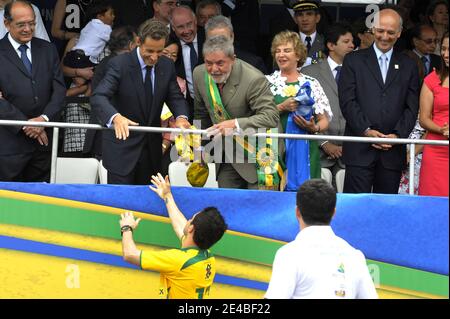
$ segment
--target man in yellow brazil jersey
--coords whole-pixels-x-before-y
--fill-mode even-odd
[[[156,176],[152,176],[152,182],[154,187],[150,186],[151,190],[164,200],[174,230],[177,236],[181,241],[181,248],[158,251],[140,251],[136,246],[133,239],[133,232],[137,227],[141,219],[135,219],[131,212],[122,213],[120,222],[122,237],[123,256],[126,261],[139,266],[144,270],[153,270],[161,273],[159,294],[160,298],[179,299],[198,299],[209,298],[210,288],[213,282],[216,271],[215,259],[209,250],[210,247],[220,240],[227,228],[224,218],[216,208],[208,207],[195,214],[191,219],[187,220],[177,206],[172,195],[168,176],[164,179],[160,173]]]

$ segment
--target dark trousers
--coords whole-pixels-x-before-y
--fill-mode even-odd
[[[15,182],[50,182],[51,152],[39,150],[38,149],[33,152],[13,155],[0,155],[0,181]]]
[[[371,193],[396,194],[397,195],[402,171],[388,169],[382,166],[381,161],[377,161],[368,167],[346,165],[344,188],[344,193]]]
[[[149,150],[147,146],[145,146],[142,151],[138,161],[135,167],[130,174],[123,176],[112,173],[109,170],[107,176],[108,180],[108,184],[138,185],[151,185],[151,176],[156,174],[160,171],[160,167],[153,167],[151,159]],[[157,150],[160,151],[160,149]]]
[[[220,168],[218,173],[217,180],[219,188],[225,188],[248,189],[258,189],[258,183],[250,183],[243,179],[239,174],[233,167],[231,164],[227,163],[220,164]]]

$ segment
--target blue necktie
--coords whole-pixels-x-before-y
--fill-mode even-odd
[[[29,47],[23,44],[19,48],[20,53],[21,51],[21,59],[26,68],[30,75],[32,74],[32,66],[31,62],[28,58],[26,53],[28,48]]]
[[[425,71],[425,75],[428,75],[430,72],[430,66],[429,61],[426,56],[422,56],[421,59],[424,65]]]
[[[337,84],[338,83],[340,75],[340,73],[342,66],[338,66],[334,69],[336,70],[336,74],[335,78]]]
[[[384,82],[386,81],[387,71],[387,56],[384,54],[383,53],[380,57],[380,68],[383,79],[383,83]]]
[[[198,57],[194,47],[194,45],[191,41],[191,43],[187,43],[190,49],[190,55],[191,71],[193,72],[194,69],[197,65],[198,61]]]

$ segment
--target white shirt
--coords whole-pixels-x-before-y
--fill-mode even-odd
[[[375,51],[377,58],[378,63],[381,70],[380,59],[381,55],[385,54],[385,55],[387,59],[386,63],[387,67],[387,70],[389,70],[389,64],[391,60],[393,52],[393,48],[391,48],[388,52],[384,53],[375,45],[377,44],[373,44],[373,47]]]
[[[36,17],[36,27],[34,33],[34,37],[42,39],[50,42],[50,40],[46,30],[38,8],[34,5],[32,4],[33,9]],[[0,10],[0,39],[1,39],[5,36],[8,31],[5,26],[4,23],[4,10],[2,7]]]
[[[18,48],[22,45],[21,44],[14,40],[10,34],[8,32],[8,39],[13,47],[19,58],[20,60],[21,58],[21,52]],[[28,50],[26,52],[27,56],[31,63],[32,63],[31,46],[31,41],[28,42],[24,44],[28,47]]]
[[[83,50],[85,55],[90,57],[90,61],[96,64],[100,62],[99,57],[103,51],[106,45],[109,40],[112,30],[111,26],[104,23],[98,19],[93,19],[80,31],[80,37],[77,43],[73,48],[72,51],[79,50]]]
[[[299,299],[304,298],[327,299],[365,299],[378,298],[374,284],[368,270],[364,256],[361,251],[354,249],[344,240],[336,236],[330,226],[310,226],[300,231],[295,240],[282,247],[277,251],[273,265],[271,281],[264,298],[275,299]]]
[[[334,78],[336,78],[337,71],[334,69],[338,66],[342,66],[341,64],[337,64],[330,56],[328,56],[327,61],[333,74]]]
[[[305,46],[305,48],[307,44],[306,39],[307,35],[301,32],[299,32],[301,39]],[[311,37],[311,47],[314,42],[317,35],[317,34],[316,30],[315,32],[308,36]]]
[[[183,59],[185,72],[186,76],[186,80],[190,94],[191,97],[194,98],[194,94],[193,77],[191,68],[190,57],[190,48],[187,44],[187,43],[182,40],[180,40],[180,41],[182,48]],[[196,51],[197,54],[197,58],[199,56],[198,51],[198,49],[197,34],[192,42]]]

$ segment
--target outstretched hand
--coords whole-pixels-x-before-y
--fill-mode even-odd
[[[139,218],[135,219],[133,213],[131,212],[126,212],[122,214],[121,215],[120,226],[122,227],[127,225],[131,227],[134,231],[138,226],[138,225],[141,220],[141,218]]]
[[[166,175],[165,179],[159,172],[156,176],[152,174],[152,184],[156,187],[149,186],[150,189],[158,195],[161,199],[165,200],[168,195],[171,194],[171,189],[169,179],[167,175]]]

